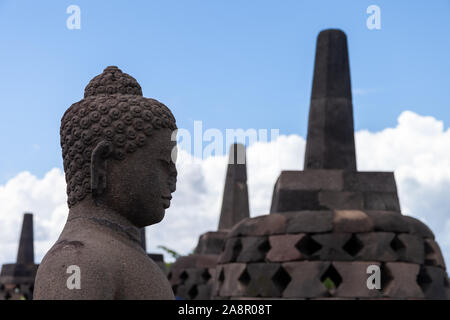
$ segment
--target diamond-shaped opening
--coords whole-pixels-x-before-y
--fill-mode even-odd
[[[387,265],[382,264],[380,269],[381,275],[381,289],[384,290],[389,286],[393,279],[393,277],[391,271],[385,266]]]
[[[248,274],[247,269],[245,269],[242,273],[238,279],[239,282],[245,286],[247,286],[250,282],[251,279],[249,273]]]
[[[342,278],[332,264],[330,264],[330,265],[324,273],[320,279],[323,285],[331,292],[338,288],[339,286],[342,282]]]
[[[310,256],[320,250],[322,247],[318,242],[313,239],[308,235],[306,235],[296,244],[296,248],[303,254]]]
[[[232,257],[231,261],[236,261],[236,260],[238,256],[242,250],[242,243],[240,239],[237,239],[232,249]]]
[[[352,256],[354,257],[355,256],[360,252],[364,245],[363,244],[358,237],[354,234],[352,234],[351,238],[347,241],[343,247],[344,250]]]
[[[283,267],[280,267],[277,271],[272,278],[273,283],[278,287],[281,292],[285,289],[291,280],[291,278],[287,272],[285,271]]]
[[[175,296],[177,296],[177,293],[178,285],[173,285],[172,288],[173,291]]]
[[[188,273],[185,271],[183,271],[180,275],[180,279],[182,284],[186,281],[188,277]]]
[[[266,240],[261,243],[258,247],[258,250],[263,253],[267,253],[271,248],[270,244],[267,238]]]
[[[219,283],[222,283],[224,280],[224,271],[222,268],[221,271],[220,271],[218,279]]]
[[[189,291],[188,290],[188,295],[190,299],[195,299],[195,298],[198,294],[198,290],[196,285],[194,285],[194,287],[193,285]]]
[[[419,273],[417,277],[417,282],[418,284],[421,288],[424,293],[425,293],[431,284],[432,283],[432,279],[431,278],[428,274],[426,270],[426,268],[421,268]]]
[[[392,249],[396,252],[400,253],[404,252],[404,251],[406,248],[404,244],[398,237],[399,236],[395,236],[393,240],[391,241],[390,245]]]
[[[209,273],[208,269],[205,269],[201,276],[204,281],[207,282],[211,277],[210,273]]]

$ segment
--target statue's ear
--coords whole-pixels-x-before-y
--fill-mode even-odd
[[[112,146],[110,142],[103,141],[98,143],[92,152],[91,159],[91,188],[92,194],[94,198],[104,193],[106,186],[106,163],[108,158],[112,152]]]

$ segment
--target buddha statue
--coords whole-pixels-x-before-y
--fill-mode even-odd
[[[84,99],[72,105],[62,117],[60,135],[67,190],[69,213],[64,229],[56,242],[43,259],[37,271],[34,299],[175,299],[170,284],[158,265],[150,259],[140,244],[140,228],[158,223],[164,218],[165,210],[170,206],[171,194],[175,191],[177,173],[175,165],[176,143],[172,137],[176,127],[175,118],[165,105],[156,100],[143,97],[141,87],[135,79],[114,66],[109,66],[101,74],[92,79],[85,89]]]

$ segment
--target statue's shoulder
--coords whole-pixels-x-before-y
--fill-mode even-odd
[[[115,290],[115,270],[114,266],[105,262],[105,258],[98,246],[92,245],[95,241],[87,240],[85,241],[77,239],[62,239],[60,238],[44,257],[38,269],[35,282],[35,286],[34,299],[113,299]]]

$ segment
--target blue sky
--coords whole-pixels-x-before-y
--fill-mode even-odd
[[[352,83],[354,93],[355,129],[375,131],[394,126],[400,113],[405,109],[442,120],[446,129],[450,120],[449,92],[450,56],[450,1],[271,1],[84,1],[0,1],[0,145],[2,152],[0,159],[0,183],[4,183],[18,173],[27,170],[40,177],[52,168],[62,166],[59,142],[60,117],[70,105],[82,98],[84,89],[89,80],[109,65],[115,65],[136,78],[141,85],[145,96],[156,98],[170,107],[177,119],[179,127],[191,129],[194,120],[202,120],[204,128],[279,128],[281,134],[297,133],[305,137],[313,67],[316,35],[324,28],[340,28],[348,34]],[[366,7],[376,3],[381,9],[381,30],[367,30],[366,25]],[[67,8],[71,3],[81,7],[81,30],[66,29]]]

